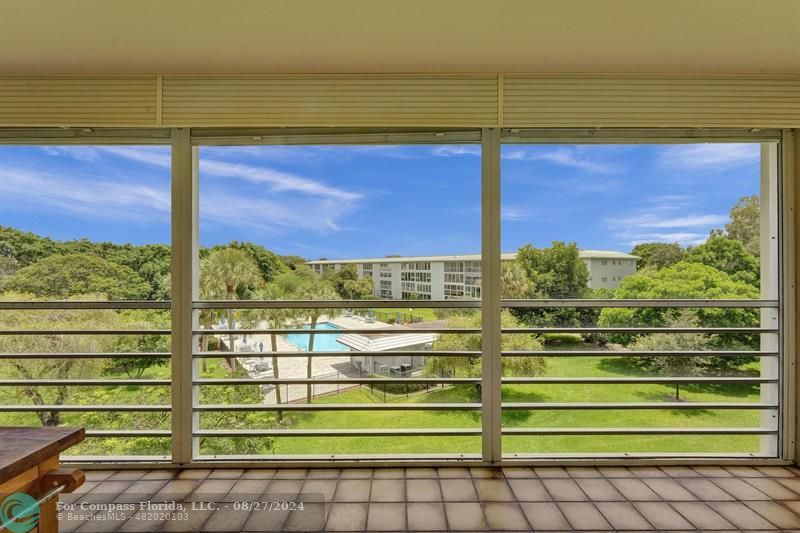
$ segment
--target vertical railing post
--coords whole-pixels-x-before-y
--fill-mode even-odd
[[[171,276],[172,326],[171,334],[172,356],[171,374],[172,378],[172,463],[183,464],[191,462],[197,451],[194,445],[193,430],[197,422],[193,407],[195,402],[195,389],[192,382],[197,372],[197,365],[193,362],[194,340],[193,330],[197,327],[197,316],[193,309],[193,301],[197,299],[199,287],[198,280],[198,226],[197,151],[191,147],[190,129],[186,128],[172,129],[172,219]]]
[[[482,260],[482,383],[481,390],[482,412],[482,457],[485,462],[496,463],[501,459],[501,345],[500,302],[501,294],[500,213],[500,130],[496,128],[483,128],[482,133],[482,148],[481,152],[482,166],[481,208]]]
[[[778,146],[773,143],[762,143],[761,148],[760,236],[760,265],[761,277],[760,282],[762,299],[777,300],[780,296],[779,244],[778,229],[779,212],[778,191]],[[773,358],[762,358],[760,366],[761,378],[776,379],[780,377],[780,360]],[[776,404],[780,401],[779,386],[773,383],[761,384],[760,397],[762,402]],[[779,328],[779,310],[774,308],[761,309],[761,328]],[[761,435],[760,454],[771,456],[778,456],[778,439],[773,435]],[[762,351],[778,351],[780,344],[780,334],[766,333],[760,335],[760,347]],[[760,426],[774,429],[779,427],[778,411],[764,410],[760,416]]]

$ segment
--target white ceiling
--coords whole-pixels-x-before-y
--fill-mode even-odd
[[[800,0],[6,0],[0,0],[0,73],[200,73],[437,72],[631,72],[754,73],[800,73]]]

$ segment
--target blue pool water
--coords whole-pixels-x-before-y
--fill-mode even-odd
[[[327,334],[318,334],[314,336],[314,352],[337,351],[348,351],[348,348],[335,340],[343,334],[335,333]],[[294,333],[286,335],[287,340],[296,346],[302,351],[308,351],[310,335],[308,334]],[[329,322],[317,323],[317,329],[332,330],[337,330],[341,328]],[[310,329],[310,324],[305,324],[302,329]]]

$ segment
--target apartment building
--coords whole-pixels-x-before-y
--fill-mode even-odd
[[[319,274],[329,271],[338,271],[346,265],[355,265],[358,275],[373,279],[374,296],[385,299],[418,299],[425,300],[476,299],[481,297],[481,254],[466,254],[464,255],[396,257],[308,261],[309,265]],[[625,277],[636,272],[639,257],[622,252],[612,251],[580,250],[580,257],[587,266],[589,273],[589,288],[616,288]],[[505,262],[516,259],[516,253],[503,253],[500,258]]]

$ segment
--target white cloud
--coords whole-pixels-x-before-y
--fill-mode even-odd
[[[504,150],[502,155],[503,159],[521,161],[544,161],[566,167],[575,168],[591,173],[606,174],[619,172],[623,170],[620,164],[604,161],[589,154],[587,149],[580,147],[563,147],[548,151],[528,150],[521,148]]]
[[[25,206],[28,210],[68,213],[99,222],[117,220],[145,223],[156,222],[169,223],[171,207],[169,186],[157,187],[123,181],[112,181],[108,179],[95,179],[82,175],[58,175],[6,167],[0,168],[0,204]],[[352,209],[352,204],[332,198],[321,198],[311,195],[293,196],[290,200],[280,194],[265,198],[254,198],[229,193],[223,189],[210,191],[201,198],[200,214],[203,221],[230,226],[252,228],[263,232],[280,233],[300,229],[323,234],[340,229],[338,220]]]
[[[53,156],[67,156],[82,161],[93,161],[99,158],[100,154],[96,148],[89,146],[42,146],[41,149],[46,153]]]
[[[530,212],[524,207],[508,205],[501,206],[501,219],[507,221],[520,221],[528,219],[530,216]]]
[[[477,156],[481,156],[481,147],[476,145],[442,145],[434,148],[432,152],[433,156],[446,157],[458,156],[462,155]]]
[[[72,179],[62,176],[53,176],[40,173],[3,167],[0,171],[0,198],[5,202],[31,206],[36,209],[55,209],[98,219],[119,219],[145,221],[156,219],[168,220],[170,209],[170,195],[167,187],[161,189],[143,185],[85,179]]]
[[[676,217],[668,218],[662,217],[652,214],[643,214],[641,215],[612,221],[612,225],[629,227],[631,226],[647,228],[673,228],[696,227],[705,227],[723,224],[728,221],[728,216],[724,215],[704,214],[692,214]]]
[[[200,173],[217,177],[237,178],[251,182],[269,184],[274,191],[296,191],[312,195],[331,198],[340,201],[351,202],[359,199],[364,195],[325,185],[318,181],[265,167],[228,162],[210,158],[201,158],[200,163]],[[121,146],[91,147],[95,154],[105,153],[141,163],[167,169],[171,167],[171,157],[168,151],[161,149]],[[59,148],[63,154],[85,160],[86,154],[72,150],[66,151]]]
[[[644,243],[653,242],[677,243],[685,246],[690,245],[698,245],[706,242],[709,234],[689,232],[673,232],[669,233],[649,233],[627,234],[617,235],[620,237],[630,239],[619,243],[622,245],[633,246]]]
[[[757,163],[760,159],[760,145],[751,143],[718,143],[714,144],[698,144],[674,145],[663,148],[659,155],[659,162],[665,166],[678,169],[700,171],[717,171],[729,169],[733,167]]]

